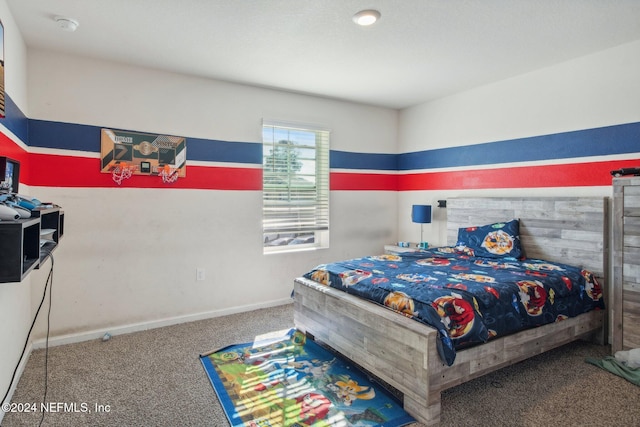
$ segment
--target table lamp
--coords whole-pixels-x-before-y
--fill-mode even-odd
[[[423,237],[423,224],[427,223],[431,223],[432,213],[432,209],[431,205],[412,205],[412,222],[421,224],[421,236],[419,246],[422,247],[424,242]]]

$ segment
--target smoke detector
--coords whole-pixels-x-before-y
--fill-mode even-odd
[[[79,25],[79,21],[69,18],[60,16],[56,16],[58,17],[55,17],[55,21],[58,25],[58,27],[65,31],[69,32],[73,32],[77,29]]]

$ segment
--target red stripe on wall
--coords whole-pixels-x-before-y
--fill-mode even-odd
[[[224,190],[262,190],[262,168],[242,168],[220,167],[188,166],[186,176],[170,184],[164,184],[159,176],[134,175],[130,178],[123,180],[119,186],[112,178],[112,173],[100,173],[100,160],[96,158],[90,158],[31,153],[29,157],[30,172],[27,178],[20,179],[26,184],[33,186],[68,187],[113,187],[142,188],[170,188]]]
[[[596,162],[539,166],[530,166],[462,171],[440,172],[430,172],[399,175],[398,184],[398,191],[425,190],[476,189],[554,187],[591,186],[602,186],[611,185],[612,181],[611,170],[640,166],[640,160],[623,160],[619,161]]]
[[[0,132],[0,156],[8,157],[15,160],[19,161],[21,165],[21,177],[24,172],[23,171],[26,167],[27,160],[28,154],[24,149],[7,136],[4,133]]]
[[[429,172],[414,174],[389,174],[332,172],[330,176],[330,187],[332,191],[401,191],[424,190],[516,188],[590,186],[611,185],[611,170],[629,167],[640,167],[640,160],[614,161],[553,165],[442,172]],[[117,187],[110,174],[100,172],[100,159],[31,153],[29,157],[29,173],[20,180],[28,185],[66,187]],[[159,177],[136,175],[122,182],[120,186],[134,188],[168,188],[230,190],[249,190],[258,191],[262,190],[262,170],[258,168],[244,168],[188,166],[186,178],[179,178],[174,184],[164,184]],[[18,160],[24,159],[24,153],[12,152],[12,156]]]
[[[349,190],[369,190],[394,191],[398,190],[398,174],[353,173],[337,172],[332,172],[330,175],[330,191]]]

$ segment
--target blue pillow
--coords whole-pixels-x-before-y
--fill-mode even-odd
[[[459,228],[457,246],[461,246],[465,247],[467,252],[471,252],[473,256],[493,258],[512,258],[517,259],[522,257],[523,253],[521,248],[519,232],[519,221],[515,219],[504,223],[496,223],[487,225],[464,228]]]

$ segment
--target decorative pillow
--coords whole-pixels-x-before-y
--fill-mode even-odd
[[[462,246],[467,252],[470,250],[474,256],[494,258],[513,258],[517,259],[523,256],[523,254],[520,243],[519,228],[519,222],[516,218],[512,220],[504,223],[497,223],[481,226],[463,228],[459,228],[457,246]]]

